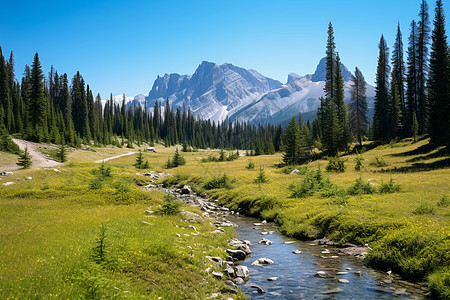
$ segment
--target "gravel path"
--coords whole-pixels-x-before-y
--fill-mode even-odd
[[[95,163],[100,163],[115,159],[125,156],[131,155],[136,153],[138,152],[127,152],[127,153],[111,157],[95,161]]]
[[[36,150],[37,148],[42,147],[42,144],[27,141],[13,138],[12,140],[17,144],[22,151],[28,146],[28,150],[31,156],[32,162],[30,168],[53,167],[57,167],[63,164],[54,160],[48,156]],[[0,167],[2,171],[10,171],[20,169],[18,168],[22,168],[16,164],[12,164],[6,165]]]

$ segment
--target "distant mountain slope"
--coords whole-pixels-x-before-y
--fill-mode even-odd
[[[326,64],[324,57],[319,63],[314,74],[302,76],[293,73],[289,73],[287,84],[266,77],[254,70],[247,70],[228,63],[220,65],[205,61],[200,64],[193,75],[167,74],[156,79],[145,101],[150,109],[154,106],[155,101],[164,102],[168,99],[175,108],[191,108],[195,115],[214,121],[221,121],[226,119],[248,121],[255,123],[284,123],[293,116],[301,112],[313,116],[320,103],[318,98],[324,95],[323,89],[324,85]],[[351,74],[342,63],[341,67],[345,85],[345,93],[346,101],[349,101],[349,94]],[[373,101],[374,88],[368,84],[367,93],[369,107]],[[142,95],[137,95],[128,105],[145,104]]]

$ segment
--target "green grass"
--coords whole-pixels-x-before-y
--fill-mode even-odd
[[[96,152],[78,150],[71,152],[62,173],[40,170],[19,170],[13,177],[33,176],[33,181],[19,180],[14,186],[0,187],[0,222],[2,271],[0,281],[3,290],[19,298],[30,298],[33,290],[45,295],[64,292],[66,298],[95,292],[95,286],[105,293],[117,293],[122,297],[138,298],[142,296],[150,297],[203,299],[207,293],[223,288],[223,283],[212,279],[203,272],[210,263],[204,261],[204,255],[224,255],[218,248],[225,245],[226,237],[212,238],[205,234],[211,230],[206,223],[197,228],[203,235],[175,239],[175,233],[182,233],[179,227],[187,227],[179,218],[171,216],[144,217],[143,213],[148,206],[157,211],[163,203],[163,195],[155,193],[142,194],[136,185],[146,180],[133,166],[135,155],[126,156],[107,162],[112,168],[113,178],[102,181],[102,188],[90,190],[89,185],[95,177],[91,170],[99,165],[80,161],[94,161],[123,153],[128,150],[110,147],[96,148]],[[447,197],[450,193],[450,155],[442,148],[433,149],[424,138],[414,144],[409,140],[376,147],[366,143],[360,155],[362,164],[360,171],[354,170],[356,154],[344,155],[346,169],[343,173],[325,172],[328,161],[323,158],[301,166],[278,168],[282,154],[257,156],[250,158],[255,165],[261,165],[269,181],[263,184],[254,184],[257,171],[245,168],[249,163],[246,157],[226,162],[202,162],[203,157],[219,155],[219,150],[203,150],[183,153],[187,164],[168,170],[174,175],[161,181],[170,184],[188,184],[200,191],[204,191],[224,205],[252,216],[277,222],[283,234],[304,239],[309,239],[326,236],[338,242],[368,243],[373,249],[368,256],[368,264],[384,270],[390,269],[414,280],[428,280],[433,293],[442,297],[450,294],[449,280],[450,276],[450,205]],[[90,254],[102,223],[109,228],[109,241],[115,250],[111,254],[114,259],[105,266],[91,263]],[[323,187],[313,184],[314,189],[300,198],[294,196],[290,187],[298,186],[319,169],[330,181]],[[166,148],[156,145],[157,153],[144,152],[144,159],[148,159],[151,170],[162,172],[167,159],[173,156],[176,147]],[[221,185],[225,173],[232,185]],[[289,174],[294,167],[300,170],[301,174]],[[104,294],[108,299],[117,294]],[[85,282],[75,278],[91,278]],[[154,225],[145,225],[140,221],[146,221]],[[173,262],[169,267],[165,260]]]
[[[176,177],[165,180],[179,184],[191,184],[201,191],[206,183],[217,179],[225,173],[234,180],[232,188],[220,188],[209,190],[209,194],[231,209],[239,209],[250,215],[275,221],[280,225],[281,231],[287,235],[305,239],[326,236],[338,242],[368,243],[374,249],[368,256],[368,264],[385,270],[392,269],[408,278],[419,280],[433,278],[433,282],[449,282],[436,280],[436,274],[446,273],[447,279],[450,259],[441,253],[450,253],[448,248],[450,232],[450,208],[445,197],[450,193],[450,163],[450,155],[441,148],[434,149],[428,145],[428,139],[413,143],[409,140],[376,147],[366,144],[360,154],[362,166],[359,172],[354,169],[356,154],[343,156],[347,168],[341,173],[325,173],[331,182],[324,188],[309,180],[312,172],[319,169],[324,170],[328,163],[325,159],[317,160],[311,163],[295,167],[303,172],[299,175],[289,175],[293,167],[278,168],[281,155],[251,157],[254,164],[263,166],[269,182],[262,185],[254,185],[255,171],[246,169],[248,158],[241,158],[232,162],[201,163],[201,156],[197,154],[186,155],[187,165],[172,170]],[[430,280],[430,287],[439,289],[438,293],[442,294],[449,293],[450,285],[432,284]],[[428,238],[422,240],[422,235]],[[423,242],[417,242],[418,237]]]
[[[147,209],[160,210],[164,202],[164,195],[158,192],[144,192],[137,186],[136,181],[141,180],[145,177],[137,174],[131,162],[135,156],[125,157],[111,161],[112,177],[102,178],[102,186],[93,190],[89,188],[92,180],[99,177],[98,164],[76,162],[72,155],[71,162],[60,168],[62,173],[41,169],[16,171],[11,179],[17,183],[11,186],[0,186],[0,298],[38,299],[59,298],[75,299],[79,298],[102,299],[118,298],[139,299],[187,299],[205,299],[214,292],[221,292],[225,295],[230,295],[223,281],[213,278],[204,271],[208,266],[217,269],[205,256],[217,256],[226,257],[227,240],[232,236],[232,231],[213,236],[209,235],[215,228],[208,222],[195,224],[199,235],[192,235],[193,231],[179,215],[144,215]],[[100,260],[96,256],[102,225],[105,229],[105,236],[103,240],[104,258]],[[243,294],[239,293],[235,298],[244,299]],[[181,209],[196,210],[183,205]],[[33,180],[25,180],[25,176],[31,176]],[[150,158],[152,154],[144,154]]]

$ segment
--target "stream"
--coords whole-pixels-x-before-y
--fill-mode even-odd
[[[252,255],[240,264],[246,266],[250,272],[250,278],[245,284],[239,286],[250,299],[425,299],[426,289],[419,285],[401,280],[398,276],[379,271],[366,267],[362,261],[349,255],[343,255],[335,248],[297,240],[286,237],[279,233],[274,225],[270,223],[258,226],[252,225],[259,220],[242,216],[230,215],[226,218],[237,225],[236,229],[241,240],[250,240]],[[262,266],[253,266],[251,262],[264,257],[273,260],[274,264]],[[263,238],[268,239],[274,243],[270,245],[257,244]],[[315,277],[318,271],[323,271],[328,278]],[[262,294],[251,286],[257,285],[267,292]],[[293,250],[301,250],[301,254],[294,254]],[[271,277],[279,277],[274,281],[267,281]],[[269,233],[263,236],[261,232]],[[329,250],[329,254],[323,254]]]
[[[363,261],[351,255],[341,253],[338,248],[326,245],[320,245],[316,242],[301,241],[283,236],[273,223],[261,223],[256,219],[235,214],[228,209],[219,206],[205,195],[199,197],[188,185],[182,188],[168,187],[152,183],[144,188],[151,190],[156,190],[171,194],[185,203],[199,207],[203,212],[203,216],[215,219],[219,231],[222,226],[234,226],[240,240],[250,241],[251,254],[243,261],[235,264],[247,267],[249,271],[249,279],[238,287],[251,299],[427,299],[428,289],[423,285],[402,280],[400,276],[376,270],[365,266]],[[158,173],[151,171],[143,175],[150,176],[152,181],[171,175],[167,173]],[[273,264],[257,266],[251,264],[261,258],[267,258],[273,261]],[[270,240],[272,245],[258,244],[264,238]]]

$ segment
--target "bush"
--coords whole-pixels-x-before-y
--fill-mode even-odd
[[[346,191],[350,195],[356,195],[371,194],[375,193],[376,189],[375,188],[369,181],[364,181],[361,177],[356,179],[354,184]]]
[[[442,207],[446,207],[450,204],[450,200],[448,196],[444,194],[437,203],[437,206]]]
[[[450,299],[450,267],[446,267],[442,269],[433,273],[428,276],[428,283],[431,290],[431,295],[435,298],[446,299]]]
[[[208,189],[206,190],[222,188],[231,189],[232,187],[232,180],[225,174],[222,176],[215,176],[206,182],[203,186],[203,188]]]
[[[422,201],[419,205],[413,212],[414,215],[434,214],[435,212],[435,207],[432,205],[424,201]]]
[[[183,156],[179,153],[178,148],[176,148],[172,160],[170,160],[170,157],[168,160],[165,167],[168,168],[173,168],[186,164],[186,161]]]
[[[0,151],[8,152],[10,153],[17,154],[21,154],[21,151],[18,145],[14,143],[8,134],[4,125],[1,125],[0,130]]]
[[[398,192],[401,190],[401,186],[399,184],[395,183],[393,179],[392,178],[386,183],[382,182],[380,187],[379,190],[380,193],[391,193]]]
[[[356,163],[354,168],[355,168],[356,171],[360,171],[363,166],[362,162],[363,162],[364,159],[363,159],[361,155],[357,155],[357,157],[355,159],[355,163]]]
[[[246,169],[251,170],[253,170],[255,166],[255,165],[250,159],[248,162],[248,166],[247,164]]]
[[[321,190],[329,189],[333,185],[328,178],[324,176],[320,169],[316,170],[317,171],[308,172],[300,183],[290,185],[288,189],[291,191],[290,197],[297,198],[301,198],[313,195],[316,191]]]
[[[266,175],[265,174],[264,169],[261,165],[260,168],[259,173],[257,177],[254,181],[254,183],[264,183],[268,182],[268,179]]]
[[[345,171],[345,167],[344,162],[346,161],[342,158],[336,157],[329,157],[328,160],[329,162],[326,168],[327,171],[330,172],[343,172]]]
[[[370,162],[370,165],[377,167],[384,167],[388,166],[388,163],[382,158],[377,156],[374,160]]]
[[[226,155],[223,149],[221,149],[218,157],[214,156],[210,154],[210,155],[201,159],[201,162],[215,162],[232,161],[238,159],[240,154],[239,155],[239,151],[237,151],[228,155]]]
[[[162,214],[169,215],[174,215],[178,214],[181,210],[180,209],[181,204],[180,202],[175,200],[176,199],[169,194],[166,194],[165,198],[164,199],[164,203],[160,211],[158,211]]]

